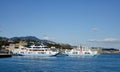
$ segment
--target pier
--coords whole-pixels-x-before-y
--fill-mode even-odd
[[[0,54],[0,58],[12,57],[12,55],[11,54],[1,53]]]

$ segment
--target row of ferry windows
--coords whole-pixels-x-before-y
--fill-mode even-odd
[[[32,48],[48,48],[46,47],[29,47]]]
[[[79,52],[73,52],[73,54],[79,54]],[[91,54],[89,52],[85,52],[85,54]]]
[[[48,50],[28,50],[31,51],[50,51]]]
[[[46,52],[36,52],[39,54],[46,54]],[[28,52],[28,54],[32,54],[32,52]],[[20,52],[23,53],[24,55],[24,52]],[[51,52],[48,53],[51,54]]]
[[[36,52],[39,54],[46,54],[46,52]],[[32,52],[28,52],[28,54],[32,54]],[[51,52],[48,53],[51,54]]]

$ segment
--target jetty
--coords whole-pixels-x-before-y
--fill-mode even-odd
[[[12,57],[12,55],[10,54],[4,53],[0,53],[0,58]]]
[[[12,57],[12,53],[9,51],[1,48],[0,51],[0,58]]]

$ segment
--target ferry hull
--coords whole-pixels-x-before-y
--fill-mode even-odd
[[[42,57],[46,56],[48,57],[49,56],[54,56],[58,53],[54,54],[20,54],[18,55],[25,56],[44,56]]]
[[[97,56],[99,54],[68,54],[68,56],[78,56],[82,57],[91,56]]]

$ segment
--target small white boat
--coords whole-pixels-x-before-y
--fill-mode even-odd
[[[31,45],[30,47],[26,48],[21,48],[17,51],[19,52],[15,52],[16,54],[26,56],[54,56],[60,52],[54,47],[50,48],[46,47],[48,46],[42,45]],[[14,52],[13,51],[13,53],[14,53]]]
[[[96,51],[90,50],[92,49],[86,46],[79,46],[76,48],[74,48],[70,50],[66,49],[68,50],[65,50],[65,54],[67,54],[69,56],[93,56],[98,55],[98,52]]]

